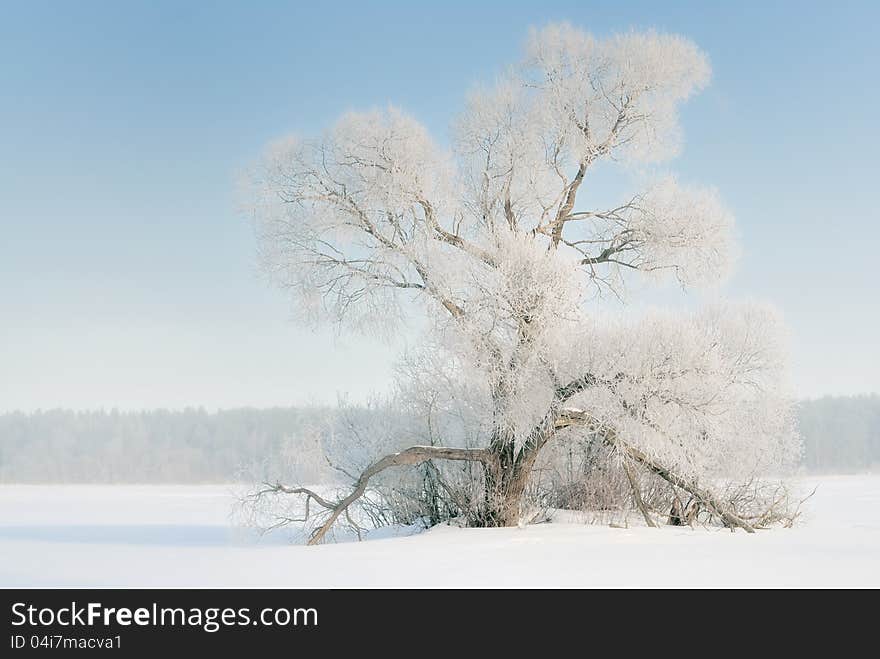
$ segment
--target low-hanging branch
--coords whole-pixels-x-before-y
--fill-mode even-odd
[[[604,424],[588,413],[577,409],[566,409],[557,422],[557,427],[583,426],[598,434],[607,444],[622,451],[625,455],[673,485],[689,493],[713,512],[730,528],[741,528],[748,533],[754,533],[755,529],[747,522],[737,515],[726,505],[707,489],[701,487],[675,472],[636,447],[620,439],[615,429]]]
[[[417,465],[435,459],[458,461],[481,462],[490,470],[497,469],[496,456],[486,449],[474,449],[416,445],[396,453],[385,456],[365,469],[358,478],[351,492],[341,500],[334,502],[328,501],[307,488],[293,488],[277,484],[271,487],[269,491],[293,494],[303,494],[331,512],[327,520],[311,535],[308,544],[313,545],[320,543],[339,517],[356,501],[364,495],[370,480],[379,473],[391,467]]]
[[[330,512],[329,517],[311,535],[308,544],[313,545],[320,543],[342,514],[348,516],[348,509],[365,494],[371,479],[388,468],[402,466],[412,466],[436,459],[482,463],[490,473],[497,475],[499,471],[498,455],[490,449],[425,446],[416,445],[399,452],[387,455],[367,467],[357,479],[350,493],[339,501],[331,501],[307,488],[286,486],[279,484],[272,485],[264,491],[289,494],[305,494],[307,503],[312,500]],[[559,431],[571,427],[580,427],[598,435],[608,444],[622,451],[628,459],[641,465],[673,485],[687,492],[713,512],[730,528],[741,528],[748,533],[755,533],[754,528],[709,491],[696,485],[637,448],[619,438],[617,432],[588,413],[578,409],[563,409],[556,416],[552,430]],[[628,464],[627,470],[637,503],[649,526],[654,526],[639,495],[638,488]]]

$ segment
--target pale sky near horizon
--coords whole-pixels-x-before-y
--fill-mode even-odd
[[[387,387],[396,348],[366,339],[305,330],[293,323],[288,300],[258,277],[251,228],[236,208],[236,178],[270,140],[291,132],[314,134],[346,110],[395,104],[422,120],[441,142],[468,89],[518,60],[529,27],[563,19],[599,35],[647,26],[683,34],[705,49],[713,64],[713,83],[683,110],[684,150],[668,167],[687,181],[715,185],[737,218],[742,259],[724,295],[768,300],[782,309],[792,335],[792,381],[799,396],[880,392],[878,283],[877,130],[880,4],[873,2],[630,3],[592,2],[285,3],[277,2],[0,2],[0,411],[69,408],[233,407],[332,402],[340,394],[360,400]]]

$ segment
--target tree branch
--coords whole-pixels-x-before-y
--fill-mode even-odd
[[[642,498],[638,482],[628,459],[623,459],[623,467],[631,488],[634,499],[647,525],[652,528],[656,528],[656,524],[650,516],[648,509]]]
[[[568,409],[563,411],[556,423],[556,428],[560,429],[573,426],[582,426],[601,436],[606,443],[621,450],[627,456],[667,481],[692,495],[721,518],[729,528],[740,527],[748,533],[755,533],[754,528],[747,522],[733,512],[711,492],[700,487],[661,464],[658,460],[620,439],[615,430],[582,410]]]
[[[417,465],[430,460],[439,459],[457,461],[480,462],[490,470],[497,469],[495,456],[488,449],[474,449],[428,446],[412,446],[400,452],[385,456],[365,469],[358,478],[351,493],[339,501],[334,503],[328,501],[307,488],[291,488],[280,485],[273,486],[271,491],[294,494],[305,494],[331,512],[329,517],[312,535],[308,543],[310,545],[319,544],[341,514],[346,514],[349,507],[364,495],[370,480],[379,473],[389,468],[399,466]]]
[[[489,252],[466,240],[457,233],[450,232],[443,228],[436,219],[432,205],[426,200],[420,199],[418,202],[422,208],[425,215],[426,224],[434,233],[434,237],[440,241],[456,247],[480,260],[491,267],[497,267],[497,263],[495,259]]]

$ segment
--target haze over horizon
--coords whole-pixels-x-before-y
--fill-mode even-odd
[[[764,299],[782,309],[791,333],[792,385],[799,398],[880,392],[877,293],[880,269],[875,256],[880,230],[874,198],[880,91],[874,82],[880,49],[873,33],[880,11],[876,3],[750,3],[743,7],[682,3],[669,7],[646,2],[586,7],[580,2],[509,3],[503,15],[477,3],[451,2],[435,6],[350,6],[329,17],[318,8],[279,3],[182,5],[166,2],[23,3],[5,7],[0,25],[0,89],[0,298],[0,411],[48,409],[117,409],[262,407],[334,402],[341,393],[359,401],[387,389],[400,343],[298,328],[283,292],[270,288],[258,274],[252,229],[236,206],[236,180],[269,141],[289,133],[316,134],[347,110],[395,104],[425,123],[440,142],[472,85],[490,80],[518,56],[530,27],[564,19],[599,35],[645,27],[682,34],[696,42],[712,59],[711,86],[686,104],[682,118],[684,148],[669,166],[687,181],[715,186],[736,216],[742,257],[723,297]],[[641,296],[647,303],[691,305],[667,286]]]

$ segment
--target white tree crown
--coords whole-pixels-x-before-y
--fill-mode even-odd
[[[598,39],[563,23],[531,32],[524,61],[489,87],[474,90],[454,127],[453,148],[443,150],[417,121],[398,109],[346,114],[318,140],[285,139],[270,145],[253,179],[253,209],[264,260],[277,281],[293,290],[305,317],[326,316],[361,327],[387,326],[404,304],[420,300],[438,330],[425,351],[454,356],[458,380],[478,383],[467,390],[507,425],[519,442],[571,383],[581,382],[563,402],[588,407],[593,415],[632,435],[642,448],[693,475],[721,470],[773,468],[798,450],[786,398],[775,313],[762,307],[728,305],[686,318],[658,313],[633,324],[599,318],[589,303],[591,291],[617,288],[624,277],[642,273],[669,274],[686,286],[713,284],[728,275],[734,259],[733,220],[714,190],[680,183],[672,176],[659,177],[612,208],[590,208],[581,194],[592,167],[604,159],[656,164],[676,155],[680,142],[678,106],[707,83],[711,71],[706,55],[685,38],[651,31]],[[439,361],[436,356],[424,359],[421,380]],[[448,381],[448,374],[438,372],[436,382]]]

